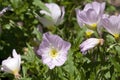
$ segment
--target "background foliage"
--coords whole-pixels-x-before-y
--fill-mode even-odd
[[[21,54],[22,56],[22,62],[20,74],[21,74],[21,80],[119,80],[120,78],[120,43],[119,45],[120,40],[116,40],[109,34],[105,31],[103,31],[103,37],[105,41],[104,45],[100,47],[100,46],[95,48],[93,52],[93,50],[89,51],[87,55],[82,55],[80,51],[79,50],[79,46],[81,42],[87,38],[84,32],[85,30],[80,28],[76,20],[76,17],[75,8],[78,8],[83,9],[83,8],[85,4],[94,1],[92,0],[40,0],[10,0],[0,0],[0,10],[1,10],[6,7],[7,7],[11,8],[5,12],[4,15],[0,16],[0,27],[2,31],[0,34],[0,62],[4,59],[11,55],[13,49],[16,49],[17,53]],[[62,66],[60,67],[56,67],[55,69],[51,70],[45,65],[41,61],[40,57],[36,56],[35,51],[34,53],[33,47],[38,47],[42,39],[42,34],[47,31],[51,31],[54,34],[61,36],[64,40],[69,41],[72,45],[70,50],[69,50],[67,62]],[[59,4],[57,5],[65,6],[65,15],[63,24],[57,26],[53,29],[49,29],[45,27],[40,27],[42,26],[36,16],[38,15],[41,16],[38,12],[42,9],[48,10],[47,9],[44,5],[44,3],[50,3],[48,2],[53,2]],[[114,14],[118,14],[119,12],[119,6],[109,2],[111,1],[109,0],[108,1],[104,1],[106,2],[106,6],[105,13]],[[13,80],[14,76],[10,74],[6,73],[3,73],[1,70],[0,75],[0,80]],[[95,35],[91,36],[94,37]]]

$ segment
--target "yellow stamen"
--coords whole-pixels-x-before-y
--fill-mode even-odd
[[[90,25],[91,30],[92,29],[96,29],[97,28],[97,24],[95,23],[91,24]]]
[[[53,48],[51,49],[49,54],[51,58],[56,58],[58,55],[58,53],[56,49]]]
[[[89,37],[94,33],[92,30],[87,30],[86,32],[86,36]]]
[[[14,75],[17,75],[19,71],[18,69],[15,69],[13,72]]]
[[[114,34],[113,37],[114,35],[115,39],[118,39],[119,38],[119,34]]]

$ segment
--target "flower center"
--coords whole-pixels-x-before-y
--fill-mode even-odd
[[[53,48],[51,49],[49,54],[51,58],[56,58],[58,54],[57,50]]]
[[[91,30],[87,30],[86,32],[86,36],[90,37],[94,32]]]
[[[92,23],[94,24],[90,24],[91,29],[96,29],[97,25],[96,23]]]
[[[113,37],[114,35],[115,39],[118,39],[119,38],[119,34],[114,34]]]
[[[17,75],[19,70],[18,69],[14,69],[16,70],[13,70],[13,74],[16,75]]]

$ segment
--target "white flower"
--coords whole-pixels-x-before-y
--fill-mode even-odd
[[[47,18],[43,16],[43,17],[39,17],[39,19],[42,24],[47,27],[50,27],[55,25],[58,25],[61,24],[62,21],[63,21],[63,18],[65,13],[64,7],[60,7],[56,4],[55,3],[46,3],[45,5],[46,5],[46,7],[49,9],[49,12],[46,11],[45,10],[42,10],[40,11],[40,14],[44,14],[45,16],[48,16]],[[49,18],[48,18],[49,17]]]
[[[2,61],[2,65],[1,70],[6,72],[9,73],[14,74],[16,78],[18,75],[19,77],[19,73],[21,61],[21,56],[18,54],[17,53],[14,48],[12,53],[13,57],[14,58],[9,57],[6,59]]]

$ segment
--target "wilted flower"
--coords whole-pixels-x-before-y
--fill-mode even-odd
[[[115,15],[108,17],[110,18],[105,18],[102,20],[102,24],[106,30],[110,33],[117,39],[119,37],[120,31],[120,15],[118,16],[113,16]]]
[[[82,43],[80,45],[81,52],[84,54],[86,54],[86,51],[93,48],[99,44],[102,45],[104,41],[103,39],[91,38],[88,39]]]
[[[16,53],[15,49],[13,49],[12,56],[13,54],[13,58],[9,57],[6,59],[2,61],[2,65],[1,70],[6,72],[14,74],[17,79],[20,75],[19,74],[19,73],[21,61],[21,56],[20,55]]]
[[[62,24],[61,23],[63,20],[63,16],[64,18],[65,11],[63,6],[61,7],[60,8],[57,4],[53,3],[47,3],[45,4],[46,6],[49,10],[49,12],[45,11],[46,10],[42,10],[41,9],[40,14],[44,14],[44,15],[49,17],[44,17],[44,16],[39,18],[40,21],[44,26],[49,27],[56,25]]]
[[[81,28],[84,24],[88,25],[88,28],[92,29],[96,29],[97,26],[99,26],[100,22],[101,19],[104,11],[105,6],[105,2],[101,3],[95,2],[94,0],[94,2],[86,4],[84,9],[82,11],[78,9],[76,9],[76,11],[77,21]]]
[[[56,66],[60,66],[64,64],[67,59],[68,50],[70,49],[71,44],[70,43],[63,40],[63,39],[56,35],[53,35],[49,33],[45,33],[44,35],[43,33],[43,40],[40,45],[38,50],[37,51],[37,55],[41,56],[42,58],[43,63],[48,65],[50,69],[52,69]]]

